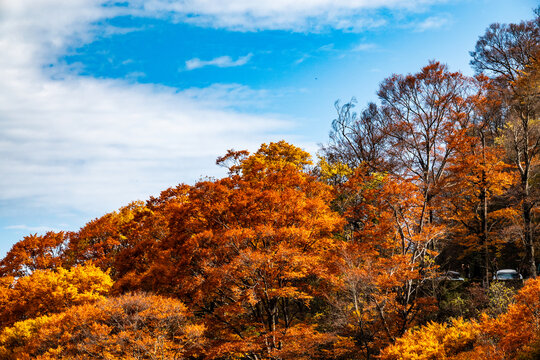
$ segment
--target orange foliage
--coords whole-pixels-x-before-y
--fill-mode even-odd
[[[504,156],[503,149],[493,144],[495,123],[500,109],[500,99],[492,95],[493,90],[484,77],[479,76],[473,81],[478,93],[470,95],[467,100],[470,104],[471,110],[465,118],[461,119],[461,129],[453,136],[451,144],[455,150],[453,156],[449,158],[448,174],[446,180],[444,198],[439,205],[449,224],[449,229],[455,239],[454,243],[464,249],[463,256],[472,252],[483,253],[484,261],[484,275],[488,278],[489,264],[496,246],[502,243],[501,230],[510,225],[519,215],[516,209],[510,206],[493,206],[496,199],[501,197],[512,185],[516,178],[509,172],[511,167],[503,162]]]
[[[29,276],[20,278],[6,277],[0,278],[0,325],[7,326],[19,321],[61,311],[70,306],[94,301],[102,298],[108,292],[112,285],[109,275],[92,265],[74,267],[68,270],[61,268],[54,270],[37,270]]]
[[[468,322],[461,319],[454,319],[448,324],[441,324],[431,323],[415,331],[410,331],[382,352],[380,358],[384,360],[399,359],[407,360],[438,359],[458,360],[475,359],[483,359],[487,360],[496,359],[504,360],[531,359],[536,359],[540,352],[538,346],[540,342],[540,279],[530,279],[515,297],[515,303],[509,306],[507,312],[495,318],[491,318],[484,314],[479,322],[474,321]]]
[[[160,359],[172,359],[183,358],[192,353],[200,353],[204,338],[204,327],[191,321],[191,316],[186,307],[179,300],[140,294],[132,294],[114,298],[103,299],[99,301],[70,308],[59,314],[44,316],[19,322],[3,330],[0,334],[0,358],[5,359]]]
[[[69,236],[63,232],[56,233],[54,232],[49,232],[42,236],[36,234],[27,236],[22,240],[16,243],[3,259],[0,260],[0,276],[13,276],[17,277],[30,275],[34,271],[40,269],[53,269],[62,265],[62,260],[61,256],[64,244]]]
[[[388,149],[390,160],[394,165],[391,171],[417,186],[417,190],[421,195],[421,210],[417,222],[418,232],[422,232],[424,224],[434,220],[434,203],[440,194],[445,180],[448,161],[454,152],[452,140],[460,120],[468,110],[468,105],[465,100],[467,95],[468,79],[459,72],[450,72],[447,66],[438,62],[431,62],[416,74],[400,75],[393,75],[382,82],[378,94],[382,102],[382,109],[386,124],[385,132],[390,139],[390,145]]]
[[[134,202],[129,205],[121,208],[118,212],[112,212],[92,221],[87,224],[77,232],[71,235],[65,251],[66,263],[72,265],[88,262],[89,261],[104,270],[111,269],[112,276],[116,276],[116,258],[122,251],[135,245],[141,238],[138,233],[138,229],[144,224],[143,219],[149,212],[143,202]]]
[[[525,285],[518,293],[515,297],[515,303],[510,305],[507,312],[494,319],[484,317],[482,324],[482,329],[489,342],[495,342],[494,352],[500,359],[518,359],[520,354],[528,352],[532,350],[532,346],[540,341],[540,278],[528,280]]]
[[[334,259],[341,275],[334,280],[338,292],[330,299],[337,311],[334,327],[342,338],[335,346],[335,353],[345,358],[361,354],[366,358],[372,356],[422,318],[423,314],[433,309],[433,299],[422,292],[422,285],[426,277],[430,277],[433,272],[433,263],[428,259],[431,253],[427,246],[437,236],[436,227],[427,224],[420,233],[416,233],[419,210],[421,212],[422,195],[418,193],[414,185],[400,181],[392,176],[377,174],[366,176],[364,171],[359,169],[344,188],[348,211],[344,214],[350,224],[340,250]]]
[[[308,153],[284,142],[263,145],[254,155],[230,152],[222,161],[233,160],[229,177],[214,181],[204,181],[186,189],[184,201],[171,208],[172,214],[168,238],[161,242],[161,250],[151,268],[142,276],[141,283],[151,284],[151,288],[176,294],[204,316],[211,335],[209,357],[236,356],[251,354],[260,358],[274,357],[283,352],[295,352],[298,357],[317,352],[317,346],[306,345],[329,340],[318,332],[309,313],[309,306],[317,291],[315,285],[325,271],[325,254],[336,246],[333,234],[341,224],[339,216],[330,210],[331,188],[318,181],[306,171],[310,162]]]

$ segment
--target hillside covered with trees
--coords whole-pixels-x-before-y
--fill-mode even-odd
[[[394,74],[382,81],[375,102],[355,112],[356,100],[337,105],[329,142],[322,146],[316,159],[302,149],[283,141],[261,145],[255,153],[231,150],[216,162],[228,169],[228,176],[165,189],[160,196],[132,203],[92,221],[78,231],[29,235],[17,243],[0,262],[0,359],[506,359],[540,359],[540,280],[538,276],[540,220],[540,125],[539,115],[540,8],[534,19],[516,24],[493,24],[480,36],[470,60],[477,75],[471,78],[434,60],[414,74]],[[493,281],[500,269],[516,269],[526,280]]]

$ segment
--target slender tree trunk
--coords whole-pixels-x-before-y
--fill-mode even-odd
[[[526,275],[533,278],[537,276],[535,257],[534,241],[533,240],[531,224],[531,212],[532,208],[529,197],[530,196],[529,192],[528,179],[525,179],[525,181],[522,181],[523,192],[522,209],[524,238],[525,252],[525,257]]]
[[[485,281],[486,289],[489,285],[490,278],[489,275],[489,255],[488,232],[487,222],[488,210],[487,181],[485,169],[486,161],[485,151],[486,147],[486,143],[485,134],[481,131],[482,151],[482,164],[483,166],[481,176],[481,189],[480,193],[481,207],[480,217],[481,221],[481,242],[484,248],[484,257],[485,277]]]
[[[537,274],[536,270],[534,244],[532,235],[531,220],[531,214],[532,206],[530,196],[529,179],[530,181],[530,170],[532,161],[532,157],[529,153],[530,131],[529,127],[531,119],[530,118],[530,112],[528,108],[525,114],[521,113],[520,115],[522,123],[524,136],[523,143],[523,157],[524,163],[523,170],[521,174],[522,200],[522,206],[523,228],[524,236],[526,271],[526,275],[535,278]]]

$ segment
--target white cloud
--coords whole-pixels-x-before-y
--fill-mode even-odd
[[[223,170],[214,165],[214,159],[231,147],[255,149],[275,132],[286,133],[292,125],[276,116],[251,115],[233,110],[231,105],[236,101],[233,95],[249,92],[249,88],[226,86],[180,92],[173,88],[149,84],[135,84],[131,81],[109,80],[76,76],[70,69],[57,64],[48,68],[69,48],[75,48],[101,34],[102,30],[91,24],[128,10],[102,7],[98,1],[84,0],[55,0],[39,1],[19,0],[0,4],[0,93],[0,201],[38,207],[49,212],[74,210],[79,213],[98,214],[115,209],[133,200],[145,198],[181,181],[193,182],[201,176],[222,174]],[[202,95],[218,100],[213,103],[203,99]]]
[[[450,24],[451,20],[449,16],[433,16],[427,18],[419,23],[414,25],[415,31],[420,32],[438,29]]]
[[[247,55],[234,60],[229,56],[222,56],[209,60],[202,60],[198,58],[194,58],[186,61],[185,65],[187,70],[192,70],[208,66],[214,66],[222,68],[243,66],[249,62],[253,55],[251,52]]]
[[[302,63],[306,60],[310,58],[312,56],[308,54],[305,54],[299,58],[295,61],[294,62],[295,65],[298,65]]]
[[[329,52],[336,51],[335,44],[333,43],[328,43],[330,44],[326,44],[318,48],[318,51]]]
[[[154,13],[158,16],[172,17],[177,21],[192,23],[197,25],[241,31],[276,29],[298,31],[318,31],[325,28],[331,28],[354,31],[386,25],[386,19],[376,15],[376,11],[381,9],[413,11],[433,3],[442,2],[447,0],[298,0],[294,1],[286,0],[230,0],[226,1],[218,0],[133,0],[129,2],[133,10],[140,13]]]
[[[205,88],[189,88],[181,92],[203,106],[217,107],[222,108],[234,108],[238,107],[247,108],[262,108],[268,105],[270,100],[274,99],[279,96],[283,96],[287,89],[280,89],[280,93],[268,91],[264,89],[256,90],[247,86],[239,84],[223,84],[217,83]]]

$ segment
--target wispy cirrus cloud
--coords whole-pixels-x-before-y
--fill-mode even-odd
[[[446,15],[442,15],[438,16],[432,16],[427,18],[420,22],[412,25],[416,32],[421,32],[426,31],[433,30],[445,27],[451,23],[451,18]]]
[[[214,66],[222,68],[234,67],[243,66],[249,62],[253,55],[252,53],[247,54],[247,55],[240,57],[235,60],[229,56],[222,56],[214,58],[210,60],[202,60],[198,58],[194,58],[186,61],[185,64],[185,70],[193,70],[209,66]]]
[[[360,31],[365,29],[383,26],[388,23],[383,15],[378,14],[378,10],[402,11],[416,11],[428,5],[446,1],[444,0],[299,0],[295,1],[283,0],[261,0],[257,1],[239,0],[231,0],[227,1],[213,0],[133,0],[129,2],[131,7],[139,12],[154,13],[158,16],[164,16],[171,17],[177,21],[215,28],[225,28],[230,30],[247,31],[265,30],[318,31],[329,28],[351,31]]]
[[[352,47],[351,51],[356,52],[362,52],[369,51],[377,49],[377,45],[373,43],[361,43]]]

